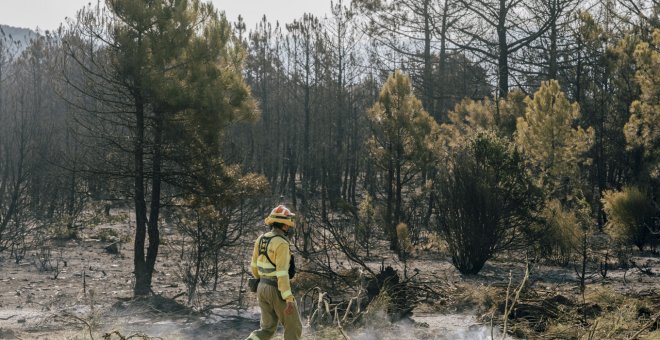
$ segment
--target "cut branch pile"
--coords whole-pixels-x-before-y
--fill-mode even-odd
[[[402,280],[396,270],[389,266],[382,267],[375,277],[367,278],[361,278],[359,287],[354,295],[345,297],[337,301],[333,301],[328,292],[316,287],[307,290],[303,296],[302,303],[302,314],[307,318],[307,325],[313,328],[325,326],[337,327],[342,333],[345,327],[359,327],[368,315],[383,311],[391,322],[410,317],[414,308],[421,302],[443,302],[442,294],[436,290],[423,283],[416,282],[413,277]]]

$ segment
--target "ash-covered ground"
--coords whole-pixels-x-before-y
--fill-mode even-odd
[[[249,259],[239,257],[246,251],[237,248],[235,257],[228,256],[223,266],[225,270],[216,291],[204,290],[188,305],[185,286],[181,281],[180,248],[171,229],[164,228],[162,245],[153,280],[154,297],[146,301],[132,300],[133,275],[132,242],[122,242],[116,255],[105,249],[115,240],[101,240],[95,237],[100,228],[114,229],[120,238],[131,239],[130,220],[111,223],[82,233],[82,239],[50,242],[27,251],[19,262],[3,253],[0,263],[0,339],[101,339],[105,334],[115,339],[132,335],[168,339],[242,339],[259,326],[259,313],[254,295],[244,290]],[[502,323],[497,310],[482,307],[506,290],[510,272],[514,286],[522,280],[525,264],[499,259],[489,262],[478,276],[466,277],[460,275],[446,258],[437,253],[421,251],[408,265],[408,270],[419,272],[419,279],[442,286],[436,287],[445,294],[442,303],[420,306],[413,311],[413,316],[393,323],[384,315],[372,314],[355,327],[345,327],[342,333],[329,327],[305,327],[304,339],[339,339],[347,337],[356,340],[389,339],[480,339],[501,338],[500,329]],[[588,280],[587,290],[605,289],[625,295],[639,295],[658,300],[660,281],[653,274],[660,272],[660,260],[652,255],[635,260],[650,271],[651,275],[635,269],[611,269],[606,279],[594,274]],[[531,290],[547,292],[549,296],[566,296],[569,300],[579,296],[575,268],[532,264],[527,285]],[[400,263],[392,262],[401,271]],[[659,311],[649,310],[651,315]],[[307,315],[303,314],[303,324]]]

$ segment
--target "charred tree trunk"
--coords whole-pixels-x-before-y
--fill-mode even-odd
[[[434,84],[432,74],[432,63],[431,46],[432,30],[429,12],[430,12],[429,4],[430,0],[424,0],[423,6],[425,15],[424,16],[424,53],[423,57],[424,67],[424,73],[423,77],[424,81],[424,103],[427,111],[438,121],[442,118],[438,116],[435,107],[434,92]]]
[[[147,227],[147,211],[145,197],[144,147],[145,136],[145,120],[144,113],[145,109],[143,99],[139,96],[135,99],[136,117],[136,130],[135,143],[133,152],[134,156],[134,192],[135,196],[134,198],[136,221],[136,231],[134,245],[134,269],[135,277],[134,296],[145,296],[149,294],[151,289],[151,276],[145,258],[145,246]]]
[[[390,240],[390,250],[396,250],[398,245],[393,217],[394,183],[395,174],[394,167],[394,162],[391,155],[388,160],[387,179],[387,197],[386,216],[385,220],[388,233],[388,236]],[[392,155],[392,145],[391,141],[388,145],[389,150],[389,154]]]
[[[148,224],[148,229],[149,243],[146,260],[146,268],[149,280],[149,286],[151,286],[151,281],[159,249],[160,241],[159,224],[160,204],[161,196],[162,146],[163,123],[164,117],[162,112],[156,113],[154,136],[154,151],[152,169],[152,186],[150,208],[150,214]]]
[[[509,47],[507,43],[507,28],[506,30],[507,5],[505,0],[500,0],[500,4],[497,30],[498,42],[498,78],[499,98],[506,98],[509,91],[509,72],[508,63]]]
[[[446,0],[443,7],[443,13],[441,21],[440,40],[439,65],[438,64],[439,84],[438,92],[439,104],[437,109],[439,112],[435,117],[438,122],[444,122],[448,121],[445,111],[448,108],[445,102],[446,98],[445,88],[446,74],[446,45],[448,25],[449,5],[450,1]]]

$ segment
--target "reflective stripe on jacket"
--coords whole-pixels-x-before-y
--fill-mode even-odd
[[[282,298],[287,301],[295,301],[291,289],[288,272],[291,256],[288,239],[281,230],[274,228],[273,230],[258,237],[255,243],[251,263],[251,269],[252,273],[255,278],[261,278],[276,279],[278,288]],[[268,257],[275,263],[274,267],[265,255],[259,255],[259,244],[262,237],[272,237],[269,244],[267,250]],[[282,237],[274,237],[277,235]]]

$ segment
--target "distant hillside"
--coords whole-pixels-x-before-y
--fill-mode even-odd
[[[31,37],[37,36],[36,32],[29,29],[23,28],[19,28],[6,25],[0,25],[0,39],[3,35],[6,37],[10,37],[14,41],[20,41],[23,49],[27,45]]]

